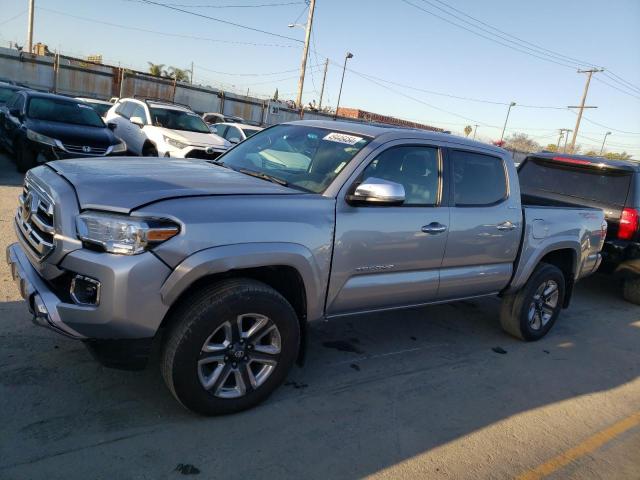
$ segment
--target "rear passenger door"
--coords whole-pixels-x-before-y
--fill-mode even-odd
[[[439,300],[468,297],[498,292],[507,285],[511,277],[522,233],[522,216],[517,185],[510,189],[508,167],[503,158],[489,154],[460,149],[448,149],[446,153],[452,181],[450,195],[451,210],[449,233],[440,275]]]

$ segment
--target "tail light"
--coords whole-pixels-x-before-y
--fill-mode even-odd
[[[639,219],[639,213],[637,209],[625,208],[622,213],[619,226],[618,233],[618,238],[622,240],[631,240],[635,235],[638,229]]]

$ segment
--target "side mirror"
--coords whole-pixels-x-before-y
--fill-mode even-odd
[[[20,116],[20,109],[16,108],[11,108],[10,110],[9,108],[9,113],[11,116],[19,118]]]
[[[209,126],[210,131],[215,134],[219,133],[218,132],[216,127],[211,124]]]
[[[112,122],[108,122],[107,125],[108,128],[113,131],[114,130],[117,128],[117,124]]]
[[[233,144],[237,144],[240,143],[240,139],[236,137],[231,137],[233,138],[229,138],[228,141]]]
[[[129,119],[131,123],[138,126],[138,127],[142,128],[145,124],[142,118],[138,116],[134,116]]]
[[[405,200],[405,191],[404,186],[398,183],[373,177],[369,177],[357,187],[353,194],[346,196],[347,202],[358,204],[364,204],[384,206],[401,205]]]

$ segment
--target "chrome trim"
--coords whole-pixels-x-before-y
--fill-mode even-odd
[[[63,144],[60,140],[56,140],[56,146],[63,151],[70,154],[79,154],[85,156],[99,157],[108,156],[112,151],[114,146],[112,145],[108,146],[106,149],[102,147],[91,147],[92,151],[94,150],[101,153],[93,153],[84,151],[84,146]]]
[[[19,207],[17,209],[15,215],[15,221],[21,234],[32,249],[37,253],[39,262],[54,250],[54,243],[45,239],[40,232],[55,236],[54,211],[53,199],[39,186],[32,181],[28,174],[24,183],[23,191],[18,198]],[[41,217],[41,212],[50,217],[51,219],[50,223]]]

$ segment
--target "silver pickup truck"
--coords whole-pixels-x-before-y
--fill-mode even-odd
[[[512,160],[505,150],[454,136],[416,130],[337,122],[306,121],[283,124],[262,131],[214,160],[127,158],[58,161],[30,170],[26,176],[14,222],[18,241],[7,249],[7,259],[36,323],[83,342],[104,365],[125,368],[144,367],[153,342],[160,343],[162,373],[170,390],[182,405],[201,414],[223,414],[248,408],[262,401],[284,380],[292,365],[303,357],[308,321],[497,295],[503,298],[500,322],[507,332],[526,341],[545,336],[568,303],[575,282],[598,268],[606,227],[602,210],[522,205],[517,174]]]

